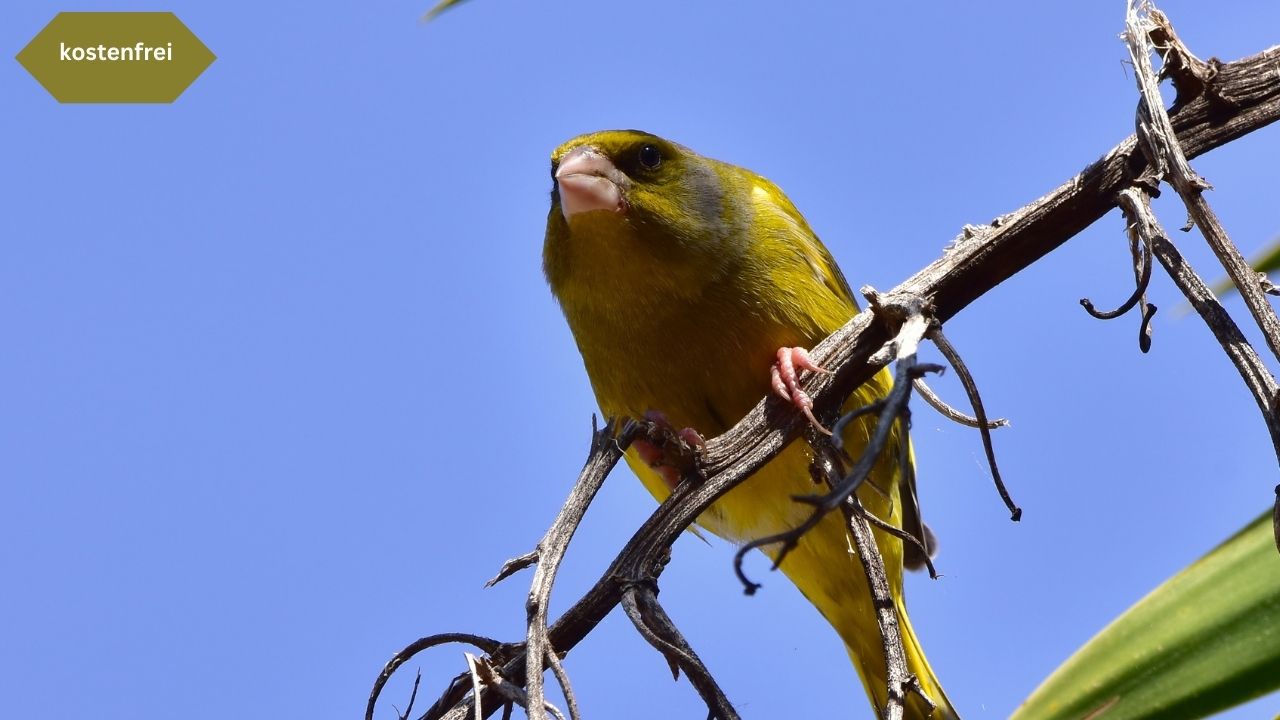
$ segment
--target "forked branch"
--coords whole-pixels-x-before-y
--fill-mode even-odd
[[[1206,99],[1221,106],[1234,107],[1234,96],[1221,92],[1216,82],[1222,67],[1216,60],[1206,63],[1190,52],[1178,37],[1167,17],[1146,0],[1127,0],[1125,40],[1135,67],[1135,76],[1141,97],[1136,118],[1140,148],[1149,161],[1149,170],[1134,183],[1145,193],[1140,198],[1131,190],[1120,198],[1137,234],[1149,233],[1148,246],[1162,246],[1171,261],[1177,252],[1152,215],[1148,201],[1160,179],[1167,180],[1180,195],[1190,218],[1231,277],[1275,358],[1280,360],[1280,319],[1266,296],[1272,287],[1263,274],[1254,271],[1229,237],[1203,194],[1211,185],[1191,169],[1183,144],[1159,94],[1159,80],[1151,64],[1151,53],[1159,53],[1164,60],[1163,72],[1171,76],[1180,96],[1198,87]],[[1280,421],[1276,381],[1212,295],[1203,296],[1196,284],[1198,277],[1183,263],[1179,268],[1184,274],[1180,287],[1204,319],[1241,374],[1259,406],[1273,443],[1273,448],[1280,461]],[[1276,524],[1275,541],[1280,550],[1280,523]],[[1280,517],[1280,496],[1276,497],[1275,513]]]
[[[967,227],[942,256],[886,295],[919,298],[931,305],[933,321],[944,323],[976,299],[1048,253],[1106,214],[1153,166],[1159,174],[1176,163],[1167,159],[1149,163],[1135,134],[1047,195],[982,227]],[[700,481],[683,481],[634,535],[597,583],[546,631],[544,646],[531,656],[539,659],[568,652],[635,586],[630,581],[659,566],[674,540],[717,500],[763,466],[801,433],[807,422],[777,399],[765,398],[728,432],[707,442],[700,456]],[[1180,94],[1167,116],[1169,132],[1184,159],[1194,157],[1280,119],[1280,49],[1276,48],[1232,63],[1202,62],[1183,50],[1163,17],[1152,13],[1154,24],[1140,25],[1137,32],[1161,49]],[[871,360],[897,330],[866,311],[812,350],[813,360],[834,373],[813,378],[806,387],[818,416],[834,416],[846,398],[885,363]],[[521,645],[502,645],[489,652],[496,685],[481,687],[477,697],[468,697],[471,682],[454,682],[427,715],[462,720],[510,705],[510,686],[525,683],[527,654]],[[1260,404],[1280,454],[1280,436],[1273,411],[1276,395],[1275,382],[1246,343],[1221,340]],[[1257,280],[1227,253],[1230,272],[1277,355],[1280,343],[1274,312],[1256,303]],[[1153,256],[1173,274],[1187,268],[1162,231],[1148,241]],[[1217,315],[1221,308],[1203,286],[1187,280],[1193,305],[1203,314]],[[531,609],[531,640],[545,621],[545,595]],[[1201,194],[1190,174],[1191,182],[1180,181],[1196,198]],[[1214,224],[1207,212],[1195,220],[1203,228]],[[545,545],[538,551],[539,569],[548,559]],[[980,426],[989,424],[980,414],[974,419]],[[596,447],[593,457],[612,451]],[[543,706],[528,697],[536,713]],[[1152,104],[1146,115],[1160,116]],[[1153,133],[1142,129],[1143,143]],[[909,376],[899,383],[909,389]]]

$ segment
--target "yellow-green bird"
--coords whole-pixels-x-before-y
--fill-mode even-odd
[[[680,145],[638,130],[613,130],[579,136],[552,152],[553,187],[544,248],[544,272],[574,335],[601,410],[608,417],[640,417],[659,411],[675,428],[690,428],[709,438],[728,429],[771,389],[808,413],[812,403],[797,386],[797,372],[818,370],[804,352],[849,320],[858,309],[840,269],[799,212],[776,185],[749,170],[701,156]],[[840,513],[831,513],[799,542],[780,567],[839,633],[878,714],[886,704],[886,672],[880,636],[865,577]],[[808,469],[812,453],[805,442],[793,442],[763,469],[722,498],[698,519],[703,528],[738,543],[788,530],[804,520],[809,510],[791,497],[816,492]],[[875,533],[896,599],[909,667],[938,708],[932,713],[913,695],[906,706],[906,718],[957,718],[927,662],[909,622],[902,601],[903,543],[878,529]],[[913,492],[901,487],[898,463],[886,454],[858,493],[866,509],[892,524],[917,523]],[[659,501],[669,494],[675,477],[643,443],[627,452],[627,462]],[[892,377],[883,370],[849,398],[846,408],[859,407],[887,394]],[[875,419],[850,423],[844,436],[853,457],[867,441]]]

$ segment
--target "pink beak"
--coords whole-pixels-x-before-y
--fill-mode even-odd
[[[630,182],[606,157],[590,146],[580,146],[574,148],[562,158],[555,176],[559,190],[562,212],[567,221],[579,213],[601,210],[623,213],[627,210],[621,189]]]

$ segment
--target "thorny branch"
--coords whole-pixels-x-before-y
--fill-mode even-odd
[[[1131,205],[1140,198],[1122,194],[1154,169],[1157,174],[1280,119],[1280,47],[1235,62],[1199,61],[1180,44],[1164,16],[1152,11],[1149,23],[1137,26],[1128,34],[1160,48],[1179,95],[1167,115],[1154,101],[1145,116],[1167,116],[1165,137],[1173,140],[1177,155],[1157,155],[1153,164],[1139,146],[1154,134],[1145,126],[1061,186],[1037,200],[985,226],[967,226],[942,256],[886,295],[920,299],[933,307],[933,321],[943,324],[977,298],[1058,247],[1122,202]],[[806,421],[774,398],[765,398],[728,432],[708,441],[700,454],[698,482],[682,481],[625,546],[599,581],[546,630],[543,657],[568,653],[635,585],[633,580],[658,567],[674,540],[720,497],[763,466],[802,431]],[[875,310],[860,314],[812,350],[814,361],[835,373],[810,378],[806,384],[819,416],[833,416],[846,397],[885,363],[871,359],[897,329],[877,319]],[[511,691],[526,681],[526,647],[484,640],[492,669],[491,681],[470,697],[468,675],[459,676],[424,717],[463,720],[476,713],[487,715],[514,702]],[[1144,241],[1182,288],[1216,333],[1230,318],[1185,263],[1162,231]],[[1276,399],[1276,384],[1243,338],[1228,340],[1217,336],[1256,396],[1275,438],[1279,437],[1271,411]],[[1280,356],[1280,335],[1273,310],[1256,302],[1257,278],[1232,258],[1229,247],[1223,249],[1229,270],[1274,351]],[[1192,197],[1188,205],[1202,208],[1191,216],[1203,229],[1217,224],[1203,200],[1197,175],[1172,171],[1174,185]],[[370,699],[367,718],[388,675],[415,654],[412,645],[387,664]],[[499,577],[544,558],[547,546],[540,545],[538,552],[513,562]],[[589,466],[608,450],[595,444]],[[530,604],[531,629],[538,608]],[[541,614],[545,623],[545,596],[541,596]],[[544,586],[549,593],[552,569]]]

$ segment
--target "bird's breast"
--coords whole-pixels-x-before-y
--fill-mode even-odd
[[[803,343],[797,331],[778,322],[748,298],[727,299],[712,291],[694,302],[649,297],[625,309],[603,305],[575,309],[565,308],[601,409],[609,416],[642,417],[647,411],[662,411],[675,427],[691,427],[709,438],[733,426],[769,389],[769,368],[778,347]]]

